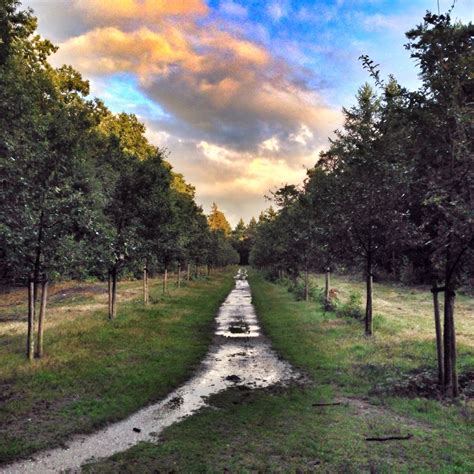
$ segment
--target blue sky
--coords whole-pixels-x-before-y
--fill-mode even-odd
[[[401,84],[411,88],[417,87],[417,69],[405,48],[405,31],[420,23],[426,9],[437,10],[437,0],[272,0],[267,2],[236,0],[26,0],[23,5],[32,7],[38,16],[40,33],[61,47],[53,60],[56,64],[70,63],[91,81],[92,93],[102,98],[113,111],[135,113],[146,123],[150,141],[170,151],[169,161],[197,188],[197,199],[207,211],[214,200],[219,204],[234,225],[241,216],[247,220],[268,205],[263,197],[269,190],[288,182],[302,182],[306,168],[312,166],[333,130],[341,124],[341,108],[352,104],[358,87],[368,78],[357,57],[366,53],[379,64],[383,75],[394,74]],[[453,15],[465,22],[472,19],[473,1],[457,0]],[[452,1],[439,0],[441,11],[448,9]]]

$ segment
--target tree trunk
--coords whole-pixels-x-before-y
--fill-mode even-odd
[[[144,305],[148,305],[149,303],[149,298],[148,279],[148,269],[147,264],[145,261],[143,276],[143,281],[144,301]]]
[[[366,284],[367,298],[366,303],[365,326],[365,335],[370,337],[373,333],[373,307],[372,309],[373,276],[370,268],[367,278]]]
[[[165,268],[163,278],[163,294],[166,294],[167,292],[167,286],[168,274],[168,270],[166,266]]]
[[[111,288],[111,305],[110,312],[109,316],[111,320],[116,318],[117,310],[117,269],[113,267],[111,277],[112,277]]]
[[[432,289],[433,296],[434,314],[435,327],[436,339],[437,357],[438,367],[438,381],[440,385],[444,385],[444,368],[443,349],[442,332],[440,318],[440,314],[438,292],[437,284],[435,282]]]
[[[40,359],[43,355],[43,341],[44,327],[44,323],[46,312],[47,301],[48,281],[45,276],[42,282],[41,304],[39,316],[38,321],[38,329],[37,340],[36,357]]]
[[[207,264],[207,275],[209,278],[210,274],[210,266],[211,265]]]
[[[330,303],[329,291],[330,291],[330,267],[326,268],[325,279],[325,295],[324,293],[325,306],[328,307]]]
[[[309,273],[307,269],[305,269],[305,280],[304,295],[305,301],[308,302],[309,300]]]
[[[196,262],[195,275],[196,273],[196,278],[199,278],[199,266]]]
[[[112,287],[111,272],[109,269],[108,276],[108,315],[109,319],[112,319]]]
[[[35,289],[34,278],[30,277],[28,285],[28,318],[27,341],[27,357],[31,362],[34,357],[34,329],[35,321]]]
[[[177,272],[177,287],[180,288],[181,284],[181,263],[178,263]]]
[[[187,275],[186,277],[188,283],[190,281],[191,265],[190,263],[187,263]]]
[[[454,315],[455,292],[446,284],[445,292],[444,315],[444,385],[447,393],[455,398],[459,395],[459,391],[456,364],[456,349],[455,338]]]

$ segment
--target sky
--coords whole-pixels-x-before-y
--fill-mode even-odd
[[[148,140],[169,152],[168,160],[196,189],[198,202],[207,213],[215,201],[233,226],[241,217],[247,222],[270,205],[264,196],[281,185],[302,183],[308,168],[314,165],[333,131],[342,125],[342,107],[352,106],[358,88],[369,79],[357,57],[366,53],[380,66],[383,77],[392,73],[403,86],[417,88],[417,68],[404,48],[406,31],[420,23],[426,10],[437,11],[437,0],[26,0],[21,5],[33,8],[39,22],[39,33],[60,47],[52,59],[54,65],[71,64],[91,83],[91,95],[100,97],[113,112],[135,113],[146,125]],[[474,0],[458,0],[452,16],[465,22],[472,20]],[[446,11],[453,1],[439,0],[441,11]]]

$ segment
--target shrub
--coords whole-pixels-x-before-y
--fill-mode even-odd
[[[279,282],[282,286],[286,287],[289,292],[293,293],[295,299],[299,301],[304,300],[305,296],[305,288],[304,279],[299,277],[293,278],[289,277],[285,277],[279,280]],[[321,291],[310,279],[309,282],[308,295],[309,293],[309,299],[313,301],[320,301],[320,295]]]
[[[351,292],[349,295],[349,299],[346,303],[337,305],[336,310],[338,316],[355,318],[356,319],[362,319],[363,317],[362,300],[362,296],[360,292]]]

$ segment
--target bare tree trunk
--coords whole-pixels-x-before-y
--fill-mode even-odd
[[[165,268],[163,278],[163,294],[166,294],[167,292],[167,286],[168,274],[168,270],[166,266]]]
[[[111,319],[115,319],[117,314],[117,269],[113,268],[111,277],[112,275],[111,302],[111,309],[110,316],[109,316]]]
[[[444,383],[446,391],[454,398],[459,395],[459,391],[456,364],[456,351],[455,338],[454,315],[455,292],[446,283],[445,293],[444,316]]]
[[[373,284],[373,276],[370,272],[367,276],[366,288],[367,294],[366,306],[365,325],[365,335],[370,337],[373,333],[373,310],[372,306],[373,306],[372,302]]]
[[[149,303],[149,297],[148,278],[148,271],[147,262],[145,262],[143,276],[143,281],[144,301],[144,305],[148,305]]]
[[[178,263],[177,272],[177,287],[180,288],[181,286],[181,263]]]
[[[44,323],[46,312],[47,301],[48,281],[45,276],[42,282],[42,286],[41,301],[40,311],[38,321],[38,329],[37,340],[36,357],[40,359],[43,355],[43,343],[44,327]]]
[[[210,274],[210,266],[211,265],[207,264],[207,275],[209,278]]]
[[[196,263],[196,267],[195,270],[196,274],[196,278],[199,278],[199,267],[198,263]]]
[[[330,299],[329,295],[330,289],[330,268],[328,267],[326,268],[325,277],[325,294],[324,292],[325,307],[328,308],[330,303]]]
[[[27,357],[31,362],[34,357],[34,348],[35,314],[35,290],[34,277],[30,277],[28,284],[28,319],[27,342]]]
[[[441,328],[439,302],[437,285],[435,282],[432,289],[433,298],[434,312],[435,329],[436,337],[437,359],[438,367],[438,381],[440,385],[444,385],[444,370],[443,363],[444,365],[443,353],[442,330]]]
[[[187,275],[186,277],[188,283],[190,280],[191,265],[189,262],[187,265]]]
[[[308,269],[305,269],[305,280],[304,295],[305,301],[308,302],[309,300],[309,274]]]

